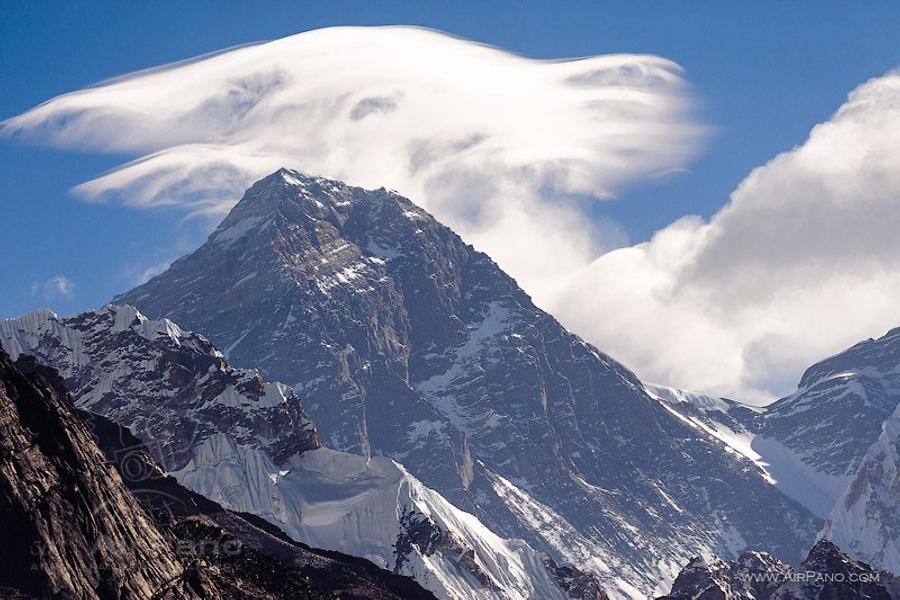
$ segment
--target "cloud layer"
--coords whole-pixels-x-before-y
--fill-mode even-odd
[[[131,153],[142,157],[76,189],[88,199],[114,198],[139,207],[179,204],[197,212],[224,213],[251,182],[283,165],[369,187],[389,186],[411,197],[491,255],[543,301],[559,275],[583,267],[604,250],[623,241],[613,225],[585,220],[571,195],[607,197],[629,181],[683,167],[694,152],[702,132],[689,118],[690,106],[678,66],[660,57],[616,54],[568,61],[532,60],[433,31],[408,27],[322,29],[136,74],[54,99],[2,124],[3,133],[68,147]]]
[[[52,100],[2,124],[3,133],[64,146],[131,153],[140,158],[77,188],[88,199],[114,198],[140,208],[175,204],[193,212],[221,214],[250,182],[284,165],[370,187],[389,186],[407,194],[492,256],[568,326],[631,366],[645,379],[759,402],[791,388],[805,366],[858,340],[900,324],[900,237],[900,75],[893,73],[860,86],[828,122],[815,128],[806,142],[752,172],[710,222],[689,215],[658,232],[649,243],[603,253],[623,241],[614,226],[587,219],[571,196],[607,197],[628,182],[683,167],[695,151],[703,131],[690,120],[690,103],[677,66],[658,57],[625,55],[556,62],[531,60],[431,31],[398,27],[319,30],[125,77]]]
[[[900,73],[894,72],[859,86],[829,121],[814,128],[805,143],[754,170],[733,193],[728,204],[708,222],[687,216],[655,234],[650,242],[606,254],[572,278],[552,308],[570,326],[651,379],[759,402],[792,387],[805,367],[864,338],[879,335],[900,323]]]

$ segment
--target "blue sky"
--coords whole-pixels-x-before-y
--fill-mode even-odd
[[[414,24],[435,28],[535,58],[559,58],[622,52],[655,53],[680,63],[698,101],[697,118],[715,128],[704,151],[687,173],[625,189],[617,201],[593,204],[593,213],[617,221],[635,243],[684,214],[712,215],[751,169],[804,141],[812,125],[827,119],[855,86],[900,64],[900,9],[890,3],[682,3],[598,2],[440,3],[436,2],[250,3],[195,2],[175,4],[124,2],[96,8],[61,2],[9,2],[0,14],[0,76],[5,83],[0,100],[0,118],[8,118],[52,97],[121,74],[233,46],[332,25]],[[179,209],[134,210],[115,204],[86,204],[73,198],[67,190],[131,157],[59,151],[0,140],[0,232],[4,256],[0,269],[0,317],[13,316],[44,305],[68,313],[105,303],[116,293],[129,287],[145,267],[200,244],[205,223],[186,219]],[[67,296],[46,281],[63,274],[76,284]]]

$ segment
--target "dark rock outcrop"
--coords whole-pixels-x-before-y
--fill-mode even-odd
[[[692,559],[679,574],[669,594],[658,600],[857,600],[894,600],[900,596],[900,579],[887,572],[877,570],[864,563],[851,559],[832,543],[822,540],[811,549],[799,571],[765,553],[747,552],[734,561],[724,561],[715,557]]]
[[[25,372],[15,366],[0,348],[0,512],[3,516],[0,550],[0,588],[28,597],[119,598],[149,598],[176,587],[185,572],[167,541],[126,488],[117,472],[104,458],[81,422],[73,415],[59,381],[39,373],[32,361],[22,361]]]
[[[313,549],[295,542],[261,519],[228,511],[167,478],[137,438],[105,418],[87,413],[75,414],[60,376],[25,355],[14,364],[0,347],[0,512],[3,516],[0,550],[0,596],[14,598],[268,598],[381,598],[434,598],[412,580],[390,573],[362,559]]]

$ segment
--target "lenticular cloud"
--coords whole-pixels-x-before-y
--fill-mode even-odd
[[[677,65],[654,56],[612,55],[565,61],[533,60],[429,30],[406,27],[322,29],[135,74],[56,98],[2,124],[2,133],[66,147],[131,153],[140,158],[76,188],[87,199],[113,198],[138,207],[181,205],[193,212],[224,213],[252,181],[284,165],[367,187],[391,186],[424,206],[495,258],[539,298],[548,295],[557,276],[587,264],[604,249],[603,235],[568,198],[572,195],[609,196],[630,180],[683,167],[697,144],[701,131],[687,118],[690,108]]]

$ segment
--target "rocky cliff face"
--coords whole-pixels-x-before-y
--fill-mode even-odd
[[[4,598],[165,599],[236,598],[260,599],[303,598],[315,599],[342,598],[391,600],[434,597],[411,580],[386,572],[365,560],[312,549],[292,541],[265,521],[232,512],[180,486],[164,474],[146,449],[126,430],[95,414],[74,412],[60,377],[28,356],[13,363],[0,348],[0,506],[3,512],[3,542],[0,546],[0,593]]]
[[[64,391],[57,383],[26,363],[22,372],[0,348],[0,512],[3,516],[3,542],[0,546],[0,590],[6,595],[43,598],[60,597],[87,598],[150,598],[170,589],[174,595],[184,572],[171,547],[126,488],[113,467],[108,464],[81,422],[72,414]]]
[[[900,597],[900,580],[889,573],[876,570],[861,562],[850,559],[830,542],[820,541],[811,549],[799,571],[765,553],[751,552],[743,554],[735,561],[724,561],[716,557],[692,559],[679,574],[670,592],[658,600],[772,600],[855,599],[890,600]]]
[[[595,578],[569,565],[557,566],[524,542],[497,536],[471,515],[462,512],[387,457],[363,457],[319,447],[317,431],[305,414],[299,399],[286,386],[265,382],[257,372],[233,369],[205,338],[184,330],[168,320],[151,321],[131,307],[111,306],[64,319],[45,311],[0,323],[0,339],[18,352],[31,352],[64,371],[80,407],[101,412],[132,428],[140,438],[135,461],[131,459],[128,442],[119,450],[123,472],[145,472],[144,446],[185,486],[230,509],[257,515],[278,526],[295,540],[368,558],[384,568],[411,576],[444,598],[593,598],[602,591]]]
[[[174,263],[168,271],[115,300],[133,304],[154,318],[167,317],[209,336],[235,364],[258,368],[268,377],[288,382],[304,399],[327,445],[338,449],[399,459],[414,475],[505,537],[523,537],[536,547],[600,575],[623,595],[651,591],[658,583],[656,572],[667,571],[674,577],[676,566],[700,548],[736,551],[745,546],[772,547],[781,557],[798,560],[819,526],[810,513],[777,491],[746,458],[726,452],[722,440],[694,429],[649,397],[632,373],[575,336],[533,305],[529,297],[485,255],[476,251],[412,203],[387,190],[368,191],[282,169],[251,187],[202,248]]]

